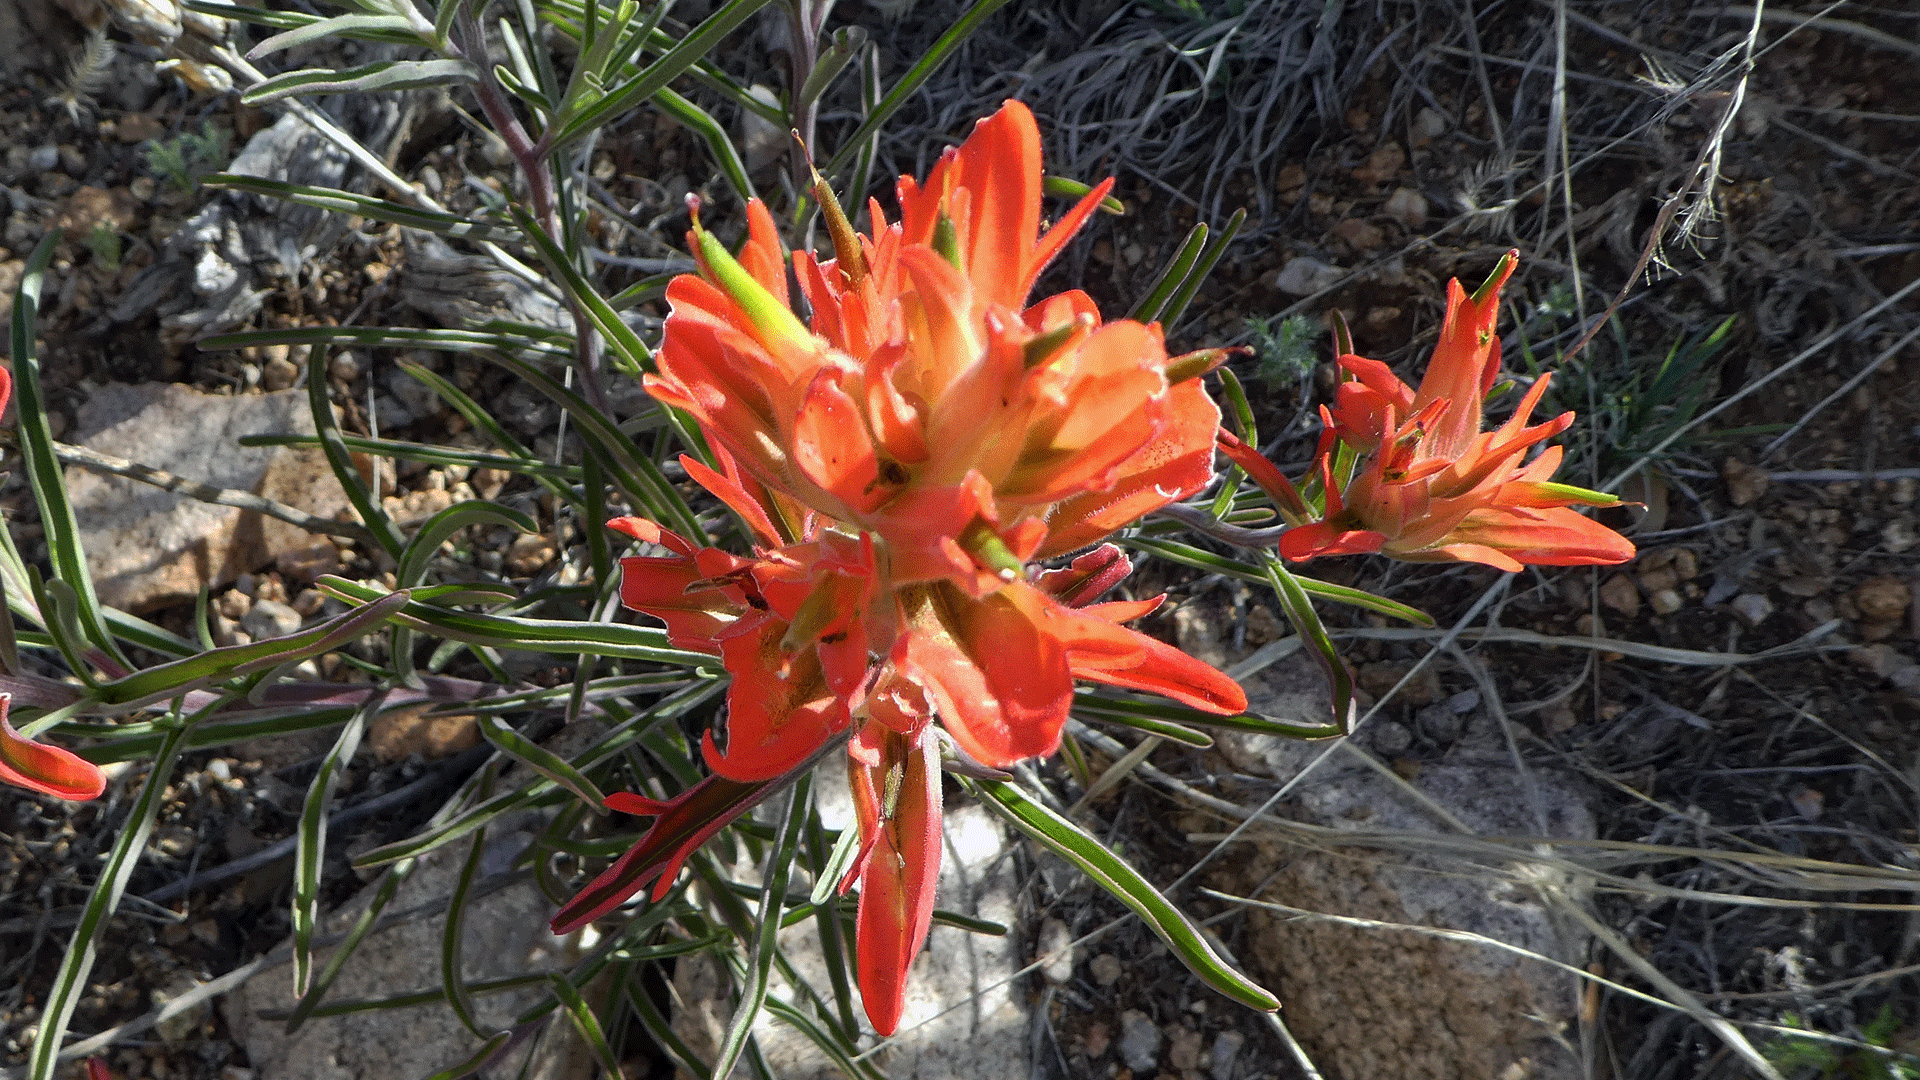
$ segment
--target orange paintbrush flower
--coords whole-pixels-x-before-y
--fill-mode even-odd
[[[1354,379],[1340,385],[1333,408],[1322,410],[1327,429],[1316,464],[1324,505],[1315,513],[1272,464],[1238,439],[1222,435],[1220,448],[1271,495],[1294,526],[1280,537],[1280,554],[1297,562],[1323,555],[1378,552],[1409,561],[1475,561],[1514,572],[1526,564],[1560,565],[1615,564],[1634,557],[1632,542],[1570,507],[1619,505],[1613,496],[1550,481],[1564,453],[1554,445],[1526,463],[1528,450],[1572,425],[1573,412],[1530,427],[1527,422],[1547,389],[1550,374],[1536,380],[1504,424],[1484,432],[1482,404],[1499,371],[1498,294],[1517,263],[1517,252],[1508,253],[1480,289],[1469,296],[1457,279],[1449,282],[1447,313],[1427,372],[1416,393],[1380,362],[1348,353],[1337,361]]]
[[[608,807],[657,817],[640,844],[555,915],[556,930],[569,929],[606,913],[657,877],[660,896],[687,855],[784,778],[811,767],[822,750],[852,732],[853,781],[864,846],[844,887],[860,881],[859,937],[861,994],[877,1031],[890,1035],[900,1019],[907,968],[927,935],[939,862],[940,810],[936,720],[962,755],[993,769],[1057,750],[1077,677],[1157,694],[1218,714],[1242,711],[1247,698],[1234,680],[1168,645],[1119,625],[1154,610],[1160,600],[1091,603],[1131,569],[1120,549],[1106,544],[1060,569],[1017,578],[982,596],[945,580],[893,583],[877,560],[871,536],[815,521],[799,542],[781,544],[766,507],[747,492],[744,476],[722,450],[718,473],[688,460],[689,471],[748,522],[757,543],[751,558],[696,546],[652,522],[626,517],[609,526],[667,552],[622,559],[622,601],[663,620],[675,646],[721,656],[731,675],[724,748],[710,731],[702,751],[715,776],[668,803],[627,795],[609,796]]]
[[[758,202],[749,206],[749,240],[737,259],[697,226],[692,237],[705,274],[679,277],[668,288],[671,311],[650,392],[692,414],[709,437],[777,496],[871,534],[894,582],[947,580],[978,594],[1000,586],[980,565],[1011,549],[1042,558],[1074,550],[1210,482],[1217,410],[1198,381],[1208,366],[1169,359],[1159,328],[1125,320],[1106,324],[1085,294],[1070,291],[1027,305],[1034,280],[1110,189],[1103,183],[1042,234],[1039,134],[1028,109],[1011,101],[938,162],[923,184],[903,177],[898,188],[902,220],[892,223],[871,203],[872,235],[857,235],[825,198],[837,258],[795,253],[792,267],[812,313],[810,327],[792,314],[782,251],[770,215]]]
[[[855,234],[822,181],[813,192],[826,211],[837,257],[793,256],[811,323],[792,313],[784,254],[765,206],[748,205],[749,240],[737,258],[697,224],[690,237],[703,273],[677,277],[650,393],[698,420],[717,467],[683,457],[688,474],[737,513],[753,537],[750,556],[699,547],[652,522],[624,518],[610,525],[665,552],[622,559],[622,602],[662,619],[675,646],[720,656],[731,677],[723,739],[709,732],[702,753],[714,776],[670,802],[614,796],[656,822],[637,847],[560,912],[555,926],[573,926],[607,912],[656,876],[658,896],[681,861],[718,828],[842,739],[848,743],[862,848],[842,888],[860,882],[858,947],[861,993],[875,1030],[890,1035],[902,1018],[906,972],[928,934],[940,859],[942,731],[959,756],[995,770],[1058,749],[1078,678],[1154,693],[1218,714],[1244,710],[1246,695],[1230,677],[1121,623],[1150,613],[1160,601],[1092,603],[1131,568],[1111,544],[1052,571],[1032,572],[1028,564],[1082,548],[1210,482],[1218,411],[1199,382],[1214,356],[1167,357],[1159,326],[1102,321],[1089,297],[1073,291],[1028,304],[1035,279],[1111,187],[1101,185],[1043,234],[1039,134],[1026,107],[1010,102],[940,160],[923,183],[901,178],[897,223],[872,205],[872,234]]]

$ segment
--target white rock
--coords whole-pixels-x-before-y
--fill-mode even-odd
[[[92,449],[149,465],[202,483],[261,494],[328,519],[348,504],[319,452],[270,447],[239,448],[237,438],[250,434],[310,434],[314,431],[305,391],[295,390],[263,395],[209,396],[181,384],[106,385],[86,397],[78,411],[73,440]],[[324,541],[292,526],[231,507],[203,503],[138,482],[70,467],[65,476],[101,602],[133,612],[194,595],[204,585],[217,590],[241,574]]]
[[[1309,257],[1301,256],[1290,259],[1275,275],[1273,282],[1275,288],[1290,295],[1305,296],[1315,294],[1328,287],[1347,272],[1343,269]]]
[[[1063,921],[1051,918],[1043,921],[1039,935],[1037,960],[1044,961],[1041,973],[1048,982],[1057,985],[1064,984],[1071,979],[1074,965],[1074,954],[1071,931]]]

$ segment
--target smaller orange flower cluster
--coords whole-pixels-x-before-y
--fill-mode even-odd
[[[674,645],[719,656],[730,674],[724,744],[710,732],[702,747],[712,777],[666,803],[622,792],[606,805],[656,818],[640,844],[555,915],[561,933],[610,911],[652,879],[663,896],[683,860],[720,827],[845,739],[862,848],[841,888],[859,883],[857,966],[863,1002],[876,1031],[891,1035],[903,1017],[906,971],[928,935],[940,862],[942,731],[957,757],[994,770],[1058,749],[1078,678],[1154,693],[1219,714],[1245,710],[1246,695],[1230,677],[1122,623],[1152,612],[1160,600],[1091,603],[1131,569],[1117,548],[1105,544],[1062,568],[1038,573],[1028,565],[1076,551],[1211,482],[1218,411],[1199,381],[1216,356],[1168,358],[1158,325],[1103,321],[1090,298],[1076,291],[1026,303],[1038,275],[1108,192],[1109,180],[1042,233],[1040,137],[1029,110],[1012,101],[941,158],[923,182],[900,179],[898,222],[871,204],[872,233],[856,234],[820,183],[837,258],[795,252],[792,269],[812,315],[809,326],[789,306],[786,258],[764,205],[748,205],[749,240],[737,258],[696,224],[689,238],[703,273],[676,278],[651,394],[697,420],[713,462],[682,458],[690,476],[734,511],[751,532],[751,555],[700,546],[648,520],[623,518],[610,526],[665,553],[622,559],[622,602],[663,620]]]
[[[1527,422],[1549,385],[1550,374],[1536,380],[1504,424],[1483,432],[1483,405],[1500,369],[1499,338],[1494,334],[1499,292],[1517,265],[1517,252],[1509,252],[1481,288],[1469,296],[1457,279],[1449,281],[1447,309],[1438,344],[1417,393],[1380,362],[1343,351],[1336,361],[1353,379],[1340,384],[1333,408],[1322,407],[1323,437],[1306,496],[1257,450],[1222,430],[1220,449],[1271,496],[1291,527],[1278,542],[1282,556],[1300,562],[1324,555],[1377,552],[1408,561],[1472,561],[1515,572],[1525,565],[1617,564],[1635,556],[1631,541],[1570,507],[1620,505],[1613,496],[1550,481],[1564,454],[1557,444],[1525,462],[1529,449],[1571,426],[1572,411],[1531,427]]]

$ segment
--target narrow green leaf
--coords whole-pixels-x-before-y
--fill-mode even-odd
[[[608,1076],[623,1076],[618,1060],[607,1042],[598,1020],[573,984],[563,975],[556,974],[549,977],[549,983],[556,997],[586,1044],[598,1059]]]
[[[423,525],[401,553],[396,576],[400,588],[409,588],[423,582],[430,560],[453,534],[470,526],[485,524],[508,526],[526,534],[538,533],[538,524],[523,513],[498,503],[476,500],[468,500],[451,505],[436,513]]]
[[[597,813],[603,813],[604,796],[593,782],[565,760],[528,739],[490,715],[479,715],[478,720],[479,729],[486,740],[500,750],[572,792]]]
[[[521,238],[517,230],[501,225],[475,221],[452,214],[432,212],[378,198],[332,188],[294,184],[242,174],[220,173],[205,178],[202,183],[209,187],[238,191],[379,221],[440,235],[478,241],[517,243]]]
[[[1170,561],[1241,580],[1266,585],[1271,581],[1259,567],[1177,541],[1145,536],[1120,537],[1120,542],[1126,546],[1151,553]],[[1431,617],[1416,608],[1360,590],[1299,576],[1295,583],[1310,595],[1364,609],[1424,627],[1432,627],[1434,623]]]
[[[552,490],[559,489],[555,496],[565,502],[575,501],[575,497],[567,488],[582,482],[582,471],[576,467],[550,464],[534,458],[462,450],[428,444],[382,438],[377,439],[343,434],[341,440],[349,450],[392,459],[422,462],[438,466],[465,466],[470,469],[491,468],[530,476]],[[291,435],[248,435],[237,440],[242,447],[285,446],[304,449],[320,447],[320,440],[315,437]]]
[[[866,46],[869,37],[865,28],[855,25],[838,27],[828,38],[827,46],[819,54],[800,91],[797,104],[803,106],[813,104],[855,56],[858,51]]]
[[[1233,417],[1242,440],[1257,447],[1259,443],[1258,429],[1248,400],[1240,380],[1231,369],[1224,366],[1218,370],[1225,413]],[[1245,470],[1236,464],[1230,468],[1224,481],[1211,502],[1210,511],[1216,518],[1224,518],[1233,507],[1241,482],[1246,476]]]
[[[341,774],[355,754],[368,722],[385,697],[375,694],[342,728],[332,748],[323,758],[307,792],[297,828],[292,907],[294,981],[296,992],[305,995],[310,989],[312,970],[312,940],[317,924],[319,890],[327,830],[327,812]]]
[[[75,623],[86,641],[126,667],[131,667],[108,630],[81,544],[79,526],[64,485],[64,474],[54,451],[54,441],[40,384],[40,369],[35,340],[37,313],[43,291],[45,272],[62,237],[61,229],[49,229],[26,261],[14,299],[10,328],[12,369],[17,429],[27,475],[38,508],[54,576],[73,590]],[[92,666],[84,663],[74,669],[78,673],[88,672]]]
[[[878,1070],[867,1058],[860,1056],[857,1047],[839,1037],[839,1033],[823,1029],[809,1016],[785,1001],[769,996],[765,1004],[766,1010],[808,1039],[831,1060],[842,1075],[860,1080],[886,1080],[886,1075]]]
[[[114,841],[87,900],[41,1010],[28,1064],[28,1080],[55,1080],[61,1046],[97,956],[98,944],[146,845],[186,737],[195,718],[178,723],[168,733],[151,764],[149,774]]]
[[[1174,256],[1151,282],[1146,293],[1128,314],[1127,318],[1141,322],[1156,322],[1174,293],[1191,271],[1205,245],[1209,230],[1205,222],[1195,224]]]
[[[535,246],[545,264],[587,314],[595,329],[638,370],[650,363],[651,353],[632,328],[627,325],[582,275],[567,252],[523,208],[516,205],[510,208],[517,224]]]
[[[1248,212],[1243,208],[1236,210],[1218,236],[1201,256],[1160,313],[1159,319],[1165,327],[1171,328],[1177,324],[1197,291],[1219,261],[1246,221]]]
[[[340,437],[340,432],[329,398],[325,349],[316,347],[309,351],[307,388],[310,410],[323,453],[331,470],[360,519],[390,556],[397,558],[406,541],[383,509],[375,503]]]
[[[512,371],[568,411],[579,426],[582,436],[601,456],[606,470],[627,495],[656,521],[673,529],[692,543],[701,545],[707,541],[706,531],[649,454],[643,454],[619,426],[543,370],[516,357],[502,354],[493,357],[494,362]]]
[[[867,114],[865,118],[821,171],[830,180],[837,178],[862,145],[882,127],[892,116],[990,15],[1006,4],[1008,0],[979,0],[951,26]]]
[[[149,668],[101,685],[95,696],[101,704],[126,707],[179,694],[217,679],[256,673],[331,651],[365,634],[409,605],[413,594],[403,590],[370,600],[365,606],[289,636],[221,648]]]
[[[246,347],[276,344],[299,345],[351,345],[357,347],[381,347],[413,350],[430,349],[453,352],[497,351],[504,352],[523,352],[554,359],[571,359],[571,348],[538,337],[481,330],[461,330],[438,328],[340,326],[336,327],[297,327],[273,330],[251,331],[212,336],[197,342],[201,350],[241,349]]]
[[[452,841],[503,814],[524,806],[560,804],[571,800],[552,781],[543,776],[527,777],[516,788],[436,824],[417,835],[365,852],[354,859],[355,867],[377,866],[425,853]],[[669,721],[703,705],[727,684],[716,680],[689,686],[609,731],[573,760],[574,767],[583,773],[627,750],[639,737],[640,725]],[[688,785],[694,781],[678,774],[676,779]],[[693,773],[691,762],[686,762],[686,773]],[[646,743],[651,750],[659,747]]]
[[[571,116],[558,119],[547,141],[551,146],[562,147],[650,98],[710,52],[719,41],[765,4],[769,0],[730,0],[673,47],[630,80],[610,89],[605,97]]]
[[[696,1080],[711,1080],[712,1072],[696,1053],[680,1037],[638,979],[627,981],[624,987],[628,1002],[658,1048],[667,1053],[678,1067]]]
[[[370,903],[361,913],[345,937],[333,950],[319,974],[311,980],[307,989],[285,1020],[286,1033],[291,1036],[312,1016],[334,1014],[320,1007],[326,992],[344,968],[346,963],[372,930],[381,914],[417,866],[419,861],[410,859],[393,864],[386,869]]]
[[[1285,567],[1282,559],[1269,553],[1264,562],[1270,584],[1286,615],[1320,664],[1328,679],[1333,720],[1331,734],[1344,734],[1348,732],[1352,710],[1352,683],[1345,664],[1300,583]]]
[[[444,999],[457,1018],[477,1039],[487,1040],[494,1034],[483,1029],[477,1021],[462,971],[462,954],[464,922],[473,881],[485,851],[487,831],[484,826],[476,831],[469,845],[469,850],[449,899],[440,948],[441,974]]]
[[[1076,825],[1030,797],[1013,784],[959,777],[959,781],[982,800],[989,809],[1086,873],[1091,879],[1138,915],[1198,977],[1225,995],[1260,1011],[1274,1011],[1280,1007],[1277,998],[1222,961],[1188,917],[1147,882],[1137,871]]]
[[[856,1016],[851,971],[852,959],[843,925],[836,912],[826,904],[858,852],[858,828],[844,829],[830,853],[826,841],[826,832],[820,818],[817,793],[815,809],[808,822],[807,840],[809,864],[815,874],[815,884],[808,901],[816,907],[815,926],[832,990],[839,1028],[836,1034],[850,1040],[859,1038],[860,1030]]]
[[[1086,715],[1108,723],[1131,728],[1156,737],[1198,749],[1208,749],[1214,745],[1213,739],[1204,733],[1160,717],[1116,709],[1104,710],[1095,708],[1086,710]],[[1076,709],[1082,700],[1076,693]],[[1202,717],[1210,715],[1191,710]]]
[[[618,656],[716,672],[719,658],[672,648],[663,630],[626,624],[531,619],[461,612],[414,600],[410,600],[391,615],[402,624],[456,640],[485,645],[558,653],[584,653],[600,656]],[[316,587],[340,599],[371,605],[393,595],[377,587],[328,575],[316,580]],[[416,589],[411,595],[431,596],[431,589]]]
[[[284,73],[267,79],[241,94],[242,104],[256,106],[290,96],[393,91],[476,82],[477,78],[471,64],[463,60],[436,59],[409,61],[384,61],[346,70],[308,69]]]
[[[729,1077],[751,1037],[753,1024],[765,1001],[777,950],[777,936],[781,923],[780,914],[792,868],[804,839],[806,822],[812,810],[811,773],[802,774],[788,793],[788,807],[784,825],[774,847],[769,849],[758,913],[758,934],[748,966],[748,976],[713,1068],[714,1075]]]
[[[322,38],[358,38],[366,40],[391,40],[393,33],[409,33],[413,26],[406,18],[395,15],[348,14],[329,17],[272,36],[261,42],[246,54],[248,60],[257,60],[276,52]],[[362,31],[384,31],[378,35],[366,35]]]
[[[707,144],[721,170],[742,200],[757,198],[757,191],[749,176],[744,160],[724,127],[700,106],[669,88],[663,86],[652,98],[656,107],[702,137]]]
[[[427,1080],[466,1080],[482,1073],[485,1066],[507,1046],[513,1035],[512,1031],[499,1031],[487,1040],[477,1051],[466,1060],[440,1072],[431,1075]],[[452,0],[456,4],[465,0]]]

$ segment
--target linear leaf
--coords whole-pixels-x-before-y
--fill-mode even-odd
[[[1141,322],[1156,322],[1172,296],[1189,274],[1205,245],[1209,230],[1205,222],[1194,225],[1173,257],[1152,281],[1146,293],[1128,314],[1129,319]]]
[[[478,1024],[461,968],[464,923],[473,881],[485,852],[487,830],[483,827],[475,832],[448,903],[440,950],[443,996],[455,1016],[475,1037],[485,1041],[493,1035]]]
[[[549,983],[556,997],[586,1044],[593,1052],[608,1076],[623,1076],[617,1059],[607,1041],[600,1025],[581,994],[564,975],[555,974],[549,977]]]
[[[540,620],[462,612],[415,601],[410,600],[392,616],[403,624],[459,641],[536,651],[624,657],[716,671],[720,663],[716,657],[671,648],[663,630],[616,623]],[[377,603],[384,593],[376,587],[327,575],[316,581],[315,586],[338,598],[359,603]]]
[[[1027,796],[1019,787],[1005,782],[958,777],[961,783],[980,797],[988,808],[1050,850],[1076,865],[1100,886],[1141,917],[1196,975],[1220,992],[1257,1010],[1272,1011],[1279,1009],[1278,999],[1221,960],[1192,921],[1127,863],[1072,822]]]
[[[629,81],[611,89],[605,97],[560,122],[559,127],[547,140],[550,145],[563,146],[651,97],[708,54],[720,40],[765,4],[769,0],[732,0],[704,21],[676,45]]]
[[[704,138],[721,169],[742,200],[757,198],[757,192],[750,178],[744,161],[723,126],[698,105],[669,88],[663,87],[652,96],[655,106]]]
[[[571,351],[558,345],[518,335],[486,331],[433,328],[340,326],[336,327],[300,327],[272,330],[250,331],[211,336],[197,343],[202,350],[232,349],[275,344],[302,345],[351,345],[361,347],[384,347],[414,350],[426,348],[454,352],[496,351],[509,352],[529,352],[558,359],[571,358]]]
[[[64,474],[55,454],[53,437],[39,381],[40,368],[35,344],[37,311],[40,303],[45,273],[63,233],[57,228],[49,230],[28,258],[16,292],[11,319],[11,353],[17,424],[21,449],[41,519],[54,575],[72,589],[80,632],[93,645],[129,668],[107,627],[80,540],[80,529],[64,484]]]
[[[600,812],[605,796],[592,781],[565,760],[533,742],[492,716],[482,714],[477,719],[480,731],[486,740],[500,750],[574,793],[589,807]]]
[[[344,70],[322,69],[305,69],[274,76],[245,91],[240,98],[244,105],[258,105],[291,96],[391,91],[478,81],[472,65],[462,60],[436,59],[413,61],[385,61]]]
[[[211,650],[201,654],[159,665],[101,685],[95,695],[101,703],[124,707],[174,695],[219,678],[256,673],[328,652],[360,637],[409,604],[410,592],[394,592],[328,621],[288,636]]]
[[[777,936],[781,923],[780,913],[792,869],[805,835],[805,826],[812,809],[811,789],[812,773],[806,773],[797,780],[788,795],[788,813],[776,844],[769,851],[758,915],[758,934],[748,966],[747,984],[740,991],[739,1002],[713,1068],[714,1075],[730,1076],[752,1033],[753,1023],[765,1002],[778,947]]]
[[[327,830],[327,812],[341,773],[353,759],[370,717],[377,712],[383,697],[376,694],[343,727],[309,785],[297,826],[292,907],[294,981],[297,993],[306,994],[310,988],[312,969],[312,940],[317,924],[319,890]]]
[[[349,14],[330,17],[271,36],[257,45],[245,55],[249,60],[256,60],[276,52],[325,37],[360,38],[374,40],[391,40],[393,33],[409,33],[413,27],[407,18],[396,15]],[[363,31],[382,31],[379,35],[364,35]]]
[[[1265,559],[1269,582],[1286,615],[1320,664],[1329,681],[1330,701],[1333,724],[1328,734],[1344,734],[1348,731],[1352,709],[1352,682],[1346,666],[1298,580],[1286,568],[1278,556],[1268,554]]]
[[[288,183],[242,174],[220,173],[205,178],[202,183],[209,187],[239,191],[389,223],[432,233],[477,241],[516,243],[521,239],[519,231],[506,226],[474,221],[452,214],[421,210],[387,200],[332,188]]]
[[[172,773],[191,723],[190,719],[173,727],[160,747],[141,790],[102,867],[42,1008],[26,1074],[32,1080],[54,1080],[62,1042],[97,955],[97,946],[135,868],[166,795]]]
[[[1008,0],[980,0],[957,20],[888,92],[847,139],[821,172],[830,180],[836,178],[862,146],[926,81],[986,18],[1006,4]]]
[[[1171,328],[1179,321],[1198,289],[1202,285],[1246,221],[1248,212],[1242,208],[1237,210],[1195,264],[1159,314],[1159,319],[1164,326]]]

